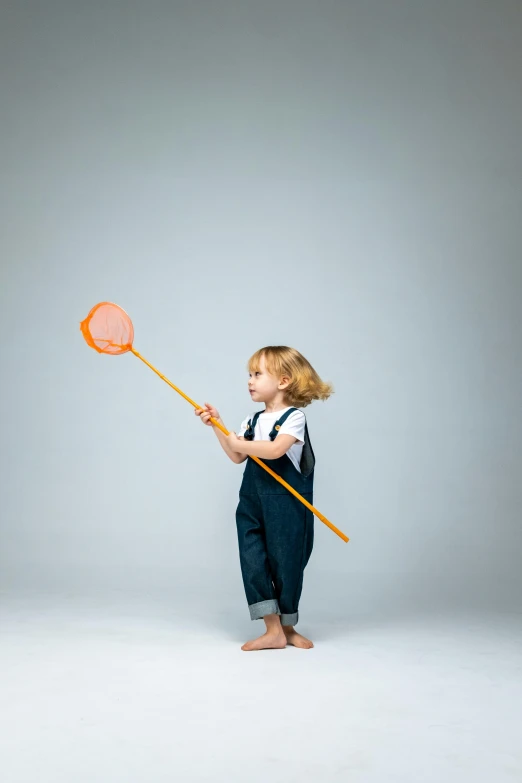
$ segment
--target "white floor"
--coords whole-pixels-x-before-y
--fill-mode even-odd
[[[303,633],[309,632],[317,646],[311,652],[293,649],[252,653],[241,652],[241,643],[262,631],[262,624],[228,613],[206,615],[205,607],[182,596],[183,609],[173,612],[169,603],[145,599],[130,602],[120,594],[80,595],[1,594],[0,681],[0,778],[3,783],[159,783],[176,781],[275,782],[307,781],[365,783],[497,783],[522,781],[522,616],[514,614],[406,617],[369,617],[300,627]]]

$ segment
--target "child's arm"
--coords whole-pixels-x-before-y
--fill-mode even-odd
[[[241,454],[234,451],[230,448],[228,441],[228,437],[217,427],[213,425],[213,429],[219,441],[225,452],[229,457],[235,464],[239,464],[243,462],[247,459],[247,454]],[[218,421],[226,428],[222,420],[219,417]],[[244,439],[240,438],[237,438],[238,441]]]
[[[261,459],[277,459],[284,455],[297,440],[296,438],[288,434],[281,434],[273,441],[248,441],[243,438],[238,438],[233,432],[226,436],[221,433],[222,437],[227,443],[228,448],[237,455],[243,457],[240,461],[249,456],[255,456]]]
[[[227,436],[217,427],[210,422],[211,417],[215,418],[226,428],[217,410],[205,402],[206,409],[196,409],[195,414],[201,417],[202,422],[208,426],[212,426],[217,437],[224,451],[235,464],[240,464],[246,460],[249,455],[264,459],[273,460],[283,456],[298,439],[288,434],[281,434],[273,441],[248,441],[232,432]]]
[[[195,415],[200,416],[202,422],[207,426],[211,426],[214,430],[223,449],[229,458],[236,464],[242,463],[247,457],[247,455],[241,455],[229,448],[227,437],[221,430],[210,422],[211,417],[218,421],[226,428],[217,410],[212,406],[205,402],[205,409],[195,409]]]

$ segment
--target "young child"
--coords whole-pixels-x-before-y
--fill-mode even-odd
[[[246,651],[285,647],[288,643],[300,648],[311,649],[314,644],[294,630],[298,620],[298,607],[303,585],[303,573],[312,552],[314,532],[314,514],[289,491],[253,460],[248,460],[240,490],[236,518],[241,570],[251,619],[265,619],[266,634],[241,646]],[[232,431],[227,437],[215,426],[214,431],[228,457],[237,464],[244,462],[249,455],[256,456],[312,504],[315,457],[309,438],[305,414],[297,408],[307,407],[313,400],[325,400],[334,392],[331,384],[323,382],[311,365],[297,350],[284,346],[267,346],[257,351],[248,362],[249,377],[248,388],[253,401],[265,407],[243,421],[239,435]],[[209,427],[211,416],[223,424],[217,409],[205,402],[205,409],[196,409],[195,414]]]

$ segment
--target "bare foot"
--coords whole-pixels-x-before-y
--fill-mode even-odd
[[[282,649],[286,647],[287,641],[286,636],[279,625],[279,630],[276,632],[268,632],[256,639],[245,643],[241,649],[245,651],[250,651],[266,649]]]
[[[286,637],[287,643],[296,647],[304,649],[309,649],[314,647],[312,641],[303,636],[296,631],[293,627],[289,626],[283,626],[283,630]]]

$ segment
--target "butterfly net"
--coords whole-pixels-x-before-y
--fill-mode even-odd
[[[132,322],[126,312],[117,305],[107,302],[103,302],[94,306],[80,326],[84,338],[88,345],[100,353],[115,355],[121,354],[131,350],[134,335]]]

